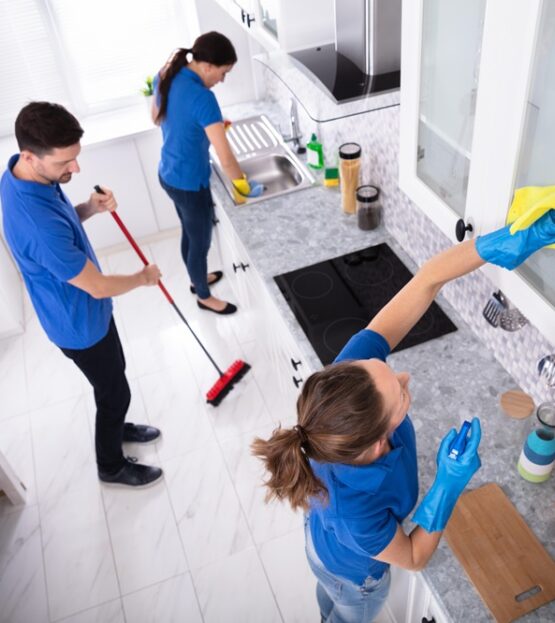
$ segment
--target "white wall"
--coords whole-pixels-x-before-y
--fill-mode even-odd
[[[225,83],[216,86],[213,90],[221,107],[256,99],[251,57],[252,55],[249,37],[243,28],[236,22],[213,0],[197,0],[197,15],[200,32],[217,31],[223,34],[231,40],[237,52],[238,61],[232,71],[226,78]],[[236,11],[240,11],[239,6]]]

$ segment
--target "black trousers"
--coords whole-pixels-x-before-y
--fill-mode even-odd
[[[125,375],[125,358],[115,323],[112,316],[107,335],[93,346],[85,349],[61,349],[64,354],[73,361],[86,377],[93,387],[96,405],[95,444],[98,470],[105,473],[114,473],[122,467],[125,461],[122,450],[124,422],[131,398],[130,388]]]

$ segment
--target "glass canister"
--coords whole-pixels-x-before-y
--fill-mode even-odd
[[[372,230],[378,227],[381,221],[382,209],[381,203],[379,200],[380,189],[372,185],[363,185],[356,188],[357,210],[357,222],[360,229],[365,230]]]
[[[531,429],[526,439],[518,461],[517,468],[521,476],[526,480],[533,483],[545,482],[549,478],[555,463],[555,403],[548,402],[539,405],[532,419]]]
[[[359,184],[361,148],[359,144],[352,142],[342,144],[339,148],[340,172],[340,181],[343,212],[347,214],[356,214],[356,190]]]

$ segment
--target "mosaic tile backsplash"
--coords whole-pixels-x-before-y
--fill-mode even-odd
[[[335,160],[339,144],[354,140],[362,146],[361,184],[374,184],[381,188],[385,227],[403,247],[410,257],[419,265],[436,253],[450,246],[451,242],[438,228],[398,187],[399,106],[322,123],[313,121],[304,110],[301,93],[298,109],[300,130],[306,142],[313,131],[323,144],[326,161],[330,166]],[[513,334],[490,326],[482,316],[482,310],[496,287],[479,271],[446,285],[442,292],[488,349],[492,351],[497,359],[513,377],[523,391],[529,392],[537,404],[555,399],[555,394],[537,377],[537,362],[544,355],[555,352],[555,347],[533,326],[529,324]],[[291,91],[269,70],[261,69],[267,98],[277,103],[285,112],[289,110]],[[293,89],[298,97],[300,91]]]

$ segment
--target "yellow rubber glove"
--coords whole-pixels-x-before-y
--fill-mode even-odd
[[[236,204],[241,204],[245,203],[248,196],[251,191],[251,189],[245,173],[241,178],[239,178],[232,180],[233,192],[233,197]]]
[[[528,228],[535,222],[551,209],[555,209],[555,186],[548,186],[544,187],[523,187],[515,190],[514,198],[507,216],[507,224],[511,224],[510,230],[510,234],[513,235],[520,231]],[[551,244],[546,247],[555,249],[555,244]]]

